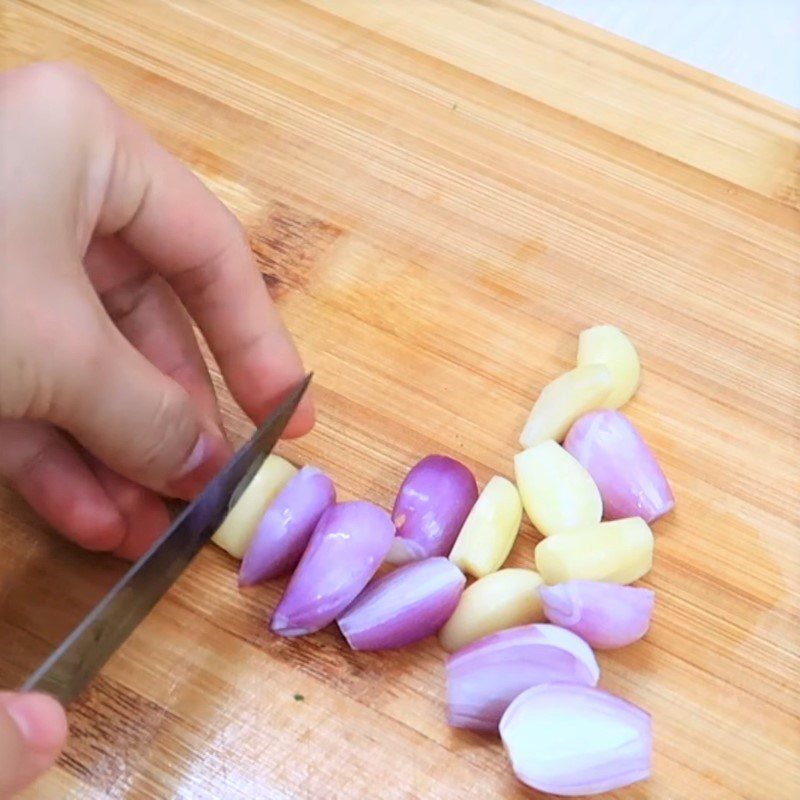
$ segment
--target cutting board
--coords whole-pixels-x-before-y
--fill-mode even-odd
[[[389,508],[407,468],[431,451],[452,454],[473,468],[481,485],[494,474],[509,475],[521,425],[541,386],[574,364],[577,333],[591,324],[614,322],[631,335],[645,365],[642,389],[626,409],[657,455],[678,495],[676,511],[656,524],[655,566],[643,582],[658,594],[653,628],[642,643],[600,656],[602,685],[651,711],[656,732],[653,779],[608,796],[626,800],[782,800],[798,796],[798,577],[796,428],[800,121],[794,111],[530,2],[507,0],[248,2],[7,2],[3,5],[6,65],[66,57],[81,65],[199,175],[243,219],[263,274],[310,368],[314,369],[319,422],[311,436],[279,448],[289,458],[326,469],[345,498],[367,498]],[[399,652],[352,654],[334,629],[297,641],[273,637],[266,624],[284,584],[237,590],[235,561],[209,545],[70,711],[71,741],[58,766],[25,795],[30,798],[382,798],[522,798],[534,795],[516,782],[497,740],[447,728],[444,718],[444,654],[433,639]],[[122,568],[111,559],[79,553],[50,533],[5,489],[0,497],[0,684],[14,686],[100,595]],[[240,442],[251,428],[217,381],[228,430]],[[531,566],[536,534],[525,524],[509,563]]]

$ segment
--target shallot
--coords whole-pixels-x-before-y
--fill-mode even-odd
[[[635,705],[599,689],[584,685],[563,683],[551,683],[534,686],[523,692],[509,705],[500,722],[499,731],[516,776],[525,784],[541,792],[568,797],[592,795],[610,791],[650,777],[652,755],[652,727],[650,715]]]
[[[491,634],[448,657],[446,665],[447,679],[447,712],[449,725],[487,731],[495,731],[503,713],[515,697],[528,688],[537,684],[558,681],[566,681],[595,687],[599,678],[599,668],[590,647],[581,638],[567,630],[548,624],[531,624]]]
[[[325,510],[335,502],[335,488],[329,477],[313,466],[304,466],[281,490],[267,510],[259,523],[241,564],[239,576],[239,586],[247,586],[282,575],[295,567],[302,555],[316,525]]]
[[[614,583],[576,580],[550,586],[542,586],[539,591],[548,620],[577,634],[593,647],[599,649],[611,649],[625,646],[639,640],[648,631],[656,594],[650,589],[620,585]]]
[[[602,410],[586,414],[573,425],[564,443],[564,448],[578,460],[593,478],[601,494],[605,519],[639,516],[649,523],[673,509],[675,499],[665,476],[651,452],[631,422],[620,411]]]
[[[284,636],[300,636],[319,630],[334,620],[358,595],[380,566],[390,546],[395,529],[388,514],[374,504],[364,501],[351,501],[330,506],[323,514],[272,618],[271,631]]]
[[[457,605],[466,581],[465,575],[446,557],[433,557],[405,565],[371,583],[338,619],[339,628],[353,650],[379,650],[397,648],[413,643],[437,632],[450,616]]]
[[[412,468],[406,477],[397,495],[392,515],[397,534],[387,559],[390,563],[404,563],[412,560],[448,554],[462,526],[478,496],[477,484],[474,477],[467,467],[454,459],[440,455],[432,455],[423,459]]]

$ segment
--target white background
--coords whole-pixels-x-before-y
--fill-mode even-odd
[[[800,109],[800,0],[538,0],[544,4],[665,54],[792,106]]]

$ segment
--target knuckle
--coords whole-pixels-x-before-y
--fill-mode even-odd
[[[198,426],[188,395],[176,385],[162,392],[142,442],[139,469],[146,473],[158,474],[167,477],[172,477],[171,473],[181,466],[188,457],[194,447],[198,433]]]
[[[231,241],[208,257],[175,275],[171,280],[174,289],[178,295],[188,302],[202,301],[209,297],[213,297],[215,288],[222,277],[222,265],[231,249],[235,245]]]
[[[110,318],[119,326],[136,313],[147,299],[151,292],[159,288],[161,281],[160,277],[154,273],[140,273],[132,276],[126,281],[105,291],[100,294],[101,301]]]
[[[186,268],[170,276],[170,283],[178,295],[187,302],[214,303],[217,285],[227,277],[226,272],[231,264],[245,265],[252,259],[247,232],[235,215],[225,206],[221,205],[227,221],[219,246]]]
[[[4,344],[0,348],[0,417],[14,419],[47,417],[55,393],[54,376],[43,359],[47,353],[47,358],[53,358],[53,347],[58,345],[59,337],[55,336],[46,323],[38,319],[33,309],[27,309],[24,302],[20,304],[3,303],[0,326],[0,341]]]

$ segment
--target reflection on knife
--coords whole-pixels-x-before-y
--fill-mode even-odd
[[[297,407],[311,379],[309,374],[285,399],[196,499],[189,504],[144,556],[133,565],[122,578],[22,686],[23,691],[37,690],[49,693],[66,705],[78,696],[111,656],[162,597],[205,543],[209,540],[226,515],[230,501],[239,484],[252,475],[273,448]]]

